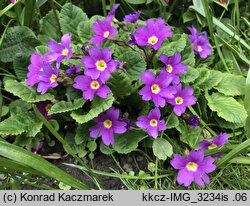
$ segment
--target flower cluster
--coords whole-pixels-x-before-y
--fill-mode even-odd
[[[60,66],[61,61],[64,59],[68,59],[72,57],[72,49],[70,45],[71,39],[71,35],[69,34],[65,34],[61,39],[61,43],[57,43],[56,41],[52,39],[48,44],[49,52],[45,53],[43,57],[39,54],[36,51],[31,57],[31,63],[28,68],[28,71],[26,84],[31,87],[35,85],[36,84],[38,84],[37,91],[43,94],[50,88],[54,88],[59,85],[58,84],[57,79],[58,81],[58,70]],[[56,65],[54,66],[52,65],[55,61]]]
[[[95,94],[102,98],[106,98],[109,93],[111,92],[109,88],[105,83],[105,82],[109,80],[110,76],[110,73],[115,71],[119,63],[116,61],[112,59],[112,51],[110,50],[106,47],[101,50],[99,48],[95,47],[90,47],[89,50],[89,56],[85,56],[82,58],[82,62],[85,68],[84,73],[86,75],[82,75],[78,76],[74,79],[75,83],[73,86],[74,88],[79,89],[83,91],[83,97],[87,100],[93,101],[94,95]]]
[[[139,47],[139,49],[143,49],[148,68],[138,76],[143,84],[138,92],[143,101],[151,101],[153,106],[147,115],[139,116],[135,122],[136,126],[147,131],[148,135],[157,139],[159,131],[163,132],[168,128],[161,114],[161,110],[166,110],[166,106],[170,106],[176,115],[180,116],[186,112],[186,108],[195,104],[197,100],[194,94],[194,90],[187,85],[182,85],[180,75],[187,74],[187,66],[182,61],[182,57],[180,53],[174,53],[171,57],[160,53],[159,49],[164,41],[173,35],[170,26],[165,25],[165,21],[161,18],[155,20],[151,19],[147,20],[145,27],[139,27],[136,23],[140,16],[141,11],[124,16],[124,21],[135,24],[136,31],[130,35],[131,39],[128,43],[122,42],[130,47]],[[117,68],[121,68],[123,72],[127,72],[124,68],[127,62],[120,62],[112,58],[113,52],[108,48],[102,44],[109,39],[117,43],[115,37],[117,30],[112,22],[119,5],[115,4],[104,20],[97,19],[93,26],[94,35],[89,41],[89,45],[85,45],[81,47],[84,55],[81,59],[84,70],[83,74],[78,75],[81,71],[81,66],[70,64],[64,74],[60,71],[60,79],[74,79],[73,87],[82,91],[82,95],[85,100],[93,101],[95,95],[101,98],[107,98],[111,91],[106,83],[110,79],[111,73],[115,72]],[[71,34],[63,34],[60,44],[52,39],[48,44],[49,51],[42,56],[35,52],[31,57],[31,64],[29,64],[26,84],[31,87],[37,84],[37,91],[43,94],[50,88],[55,88],[58,84],[60,66],[62,61],[72,57]],[[180,170],[177,177],[178,183],[188,187],[194,180],[199,186],[204,187],[204,182],[209,183],[209,178],[207,174],[215,170],[214,158],[204,156],[204,151],[210,149],[224,145],[227,141],[227,134],[220,134],[211,141],[205,140],[199,143],[199,151],[192,150],[187,157],[183,157],[176,153],[171,163],[174,168]],[[115,143],[115,134],[122,134],[129,130],[134,129],[128,117],[122,116],[120,110],[114,107],[112,107],[94,119],[95,125],[89,128],[90,138],[96,138],[101,137],[104,145],[111,145]],[[195,53],[204,58],[211,54],[212,50],[205,32],[199,33],[191,26],[189,38]],[[47,109],[48,102],[42,102],[37,104],[41,113],[49,120],[52,117],[47,113]],[[195,116],[191,116],[188,121],[192,128],[199,126],[199,118]],[[156,60],[163,65],[157,70],[150,70],[149,68]],[[158,60],[154,55],[158,52]]]
[[[194,52],[197,54],[202,58],[207,58],[212,52],[212,48],[207,37],[206,36],[206,32],[197,33],[197,31],[195,27],[193,26],[188,28],[191,33],[191,35],[189,35],[189,39],[193,47]]]

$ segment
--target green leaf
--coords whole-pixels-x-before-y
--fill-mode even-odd
[[[84,44],[88,44],[89,40],[91,39],[94,34],[93,30],[92,26],[93,27],[94,20],[90,20],[86,21],[81,21],[79,24],[77,29],[78,35],[79,36],[82,43]]]
[[[79,123],[82,124],[87,122],[93,119],[103,112],[104,112],[111,107],[114,101],[114,98],[112,94],[111,94],[105,99],[103,99],[97,96],[95,96],[92,102],[92,107],[88,113],[86,114],[82,114],[78,112],[75,112],[75,111],[71,113],[71,117]]]
[[[156,157],[161,160],[165,160],[168,158],[166,157],[171,157],[173,153],[173,148],[171,144],[165,139],[161,138],[156,138],[153,142],[153,152]]]
[[[245,130],[247,138],[250,139],[250,103],[249,105],[250,99],[250,70],[248,70],[246,81],[245,95],[244,98],[244,104],[247,114],[247,118],[245,126]]]
[[[143,4],[147,2],[147,0],[124,0],[128,3],[133,4]]]
[[[77,28],[81,21],[87,21],[88,19],[87,15],[82,11],[82,9],[70,3],[66,3],[62,8],[61,12],[60,13],[60,20],[61,28],[63,33],[68,33],[72,34],[73,41],[74,40],[78,41],[80,40],[78,35]]]
[[[146,63],[143,57],[137,52],[131,51],[129,51],[120,56],[119,60],[125,62],[126,64],[125,63],[127,73],[131,80],[137,80],[139,79],[139,75],[145,71],[146,67]]]
[[[195,88],[204,89],[211,89],[215,87],[222,79],[223,78],[221,74],[223,74],[220,72],[215,70],[211,70],[204,68],[199,68],[196,70],[198,70],[200,74],[199,73],[200,78],[196,79],[195,83],[194,81],[194,86]]]
[[[27,167],[29,167],[47,176],[52,178],[78,189],[88,189],[88,187],[83,183],[76,179],[57,167],[40,157],[19,147],[3,141],[0,141],[0,155],[7,158],[11,160],[13,160]]]
[[[181,74],[180,76],[181,82],[186,83],[194,82],[194,80],[196,80],[199,76],[199,71],[196,69],[190,66],[188,66],[187,73],[185,74]]]
[[[175,35],[174,35],[165,41],[164,42],[158,51],[157,50],[156,56],[158,59],[161,54],[164,54],[168,56],[173,56],[175,53],[183,51],[186,46],[186,34],[181,34],[183,35],[177,34]]]
[[[58,42],[59,42],[61,37],[60,38],[60,33],[59,28],[57,23],[56,18],[53,12],[54,11],[50,11],[49,13],[40,20],[40,32],[38,36],[38,39],[45,45],[52,39],[53,39]],[[56,12],[59,17],[59,13],[57,10]]]
[[[14,58],[13,65],[13,66],[15,73],[19,80],[24,81],[26,79],[28,70],[28,65],[30,64],[30,60],[28,56],[24,55],[18,55]]]
[[[15,100],[10,103],[9,106],[10,111],[11,115],[14,115],[25,112],[31,109],[31,104],[23,101],[24,100],[19,99],[17,100]]]
[[[48,52],[49,52],[49,50],[48,46],[47,46],[42,45],[38,46],[35,48],[37,52],[41,55],[43,55]]]
[[[216,89],[221,93],[231,96],[242,95],[244,94],[244,90],[246,85],[246,80],[243,76],[226,73],[223,73],[222,78],[222,79],[216,87],[215,85],[215,89]]]
[[[24,82],[18,82],[15,80],[7,80],[5,83],[5,87],[6,91],[7,91],[22,99],[22,100],[27,102],[32,103],[43,101],[50,100],[54,99],[54,96],[50,94],[39,95],[33,88],[29,87],[26,86]]]
[[[180,140],[185,143],[189,145],[191,149],[198,149],[198,144],[203,138],[202,131],[200,127],[191,128],[191,127],[185,124],[180,124],[177,128],[177,129],[180,133]]]
[[[112,93],[115,95],[113,96],[122,97],[127,96],[131,93],[132,87],[132,83],[130,79],[126,73],[120,70],[118,70],[110,75],[112,76],[111,77],[107,83],[107,84],[112,91]]]
[[[29,112],[23,112],[25,113],[20,113],[16,115],[11,116],[0,123],[0,134],[3,135],[18,135],[23,133],[26,132],[28,136],[33,137],[40,131],[42,127],[42,123],[36,119],[33,113]]]
[[[242,105],[238,102],[232,97],[229,97],[219,93],[213,93],[212,95],[206,94],[205,96],[208,102],[208,105],[212,111],[217,112],[218,116],[230,122],[235,123],[245,123],[247,116],[246,110],[245,109],[243,105]]]
[[[83,98],[79,98],[81,99],[77,99],[72,102],[70,101],[71,102],[61,101],[56,103],[49,109],[48,114],[50,115],[54,114],[63,113],[75,110],[82,107],[84,105],[85,101]]]
[[[138,143],[142,140],[147,137],[143,131],[133,130],[132,130],[120,135],[115,135],[115,142],[113,146],[113,149],[117,152],[121,154],[127,154],[137,149],[138,145]]]
[[[188,43],[188,47],[187,45],[184,50],[181,52],[182,56],[182,63],[193,67],[195,64],[195,55],[191,44],[189,43]],[[190,42],[189,41],[188,37],[186,37],[186,38],[186,42]]]
[[[14,61],[15,58],[19,55],[24,55],[28,56],[32,54],[34,52],[34,48],[38,45],[40,44],[33,32],[28,28],[27,27],[15,26],[16,27],[12,27],[8,28],[6,35],[1,46],[0,47],[0,61],[5,62],[9,62]]]
[[[177,127],[179,125],[179,121],[178,117],[174,114],[172,112],[172,114],[169,118],[166,124],[168,129],[171,129]]]
[[[100,151],[104,154],[106,155],[110,155],[114,153],[115,151],[115,150],[108,146],[107,146],[102,142],[101,142],[100,147]]]

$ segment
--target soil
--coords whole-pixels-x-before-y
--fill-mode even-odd
[[[63,163],[78,164],[72,156],[67,156],[60,159],[52,160],[48,160],[53,164],[66,172],[76,178],[83,182],[91,188],[94,189],[98,189],[91,179],[86,175],[79,169],[68,166]],[[147,161],[145,157],[138,153],[134,153],[134,157],[131,154],[127,155],[115,155],[115,157],[124,171],[128,172],[133,171],[138,175],[139,170],[146,170],[147,166]],[[90,167],[96,170],[100,171],[113,173],[112,169],[118,172],[118,173],[122,173],[118,167],[112,157],[108,155],[105,155],[99,152],[96,152],[93,160],[91,165],[89,158],[83,158],[83,161]],[[118,190],[127,189],[119,178],[108,177],[99,175],[99,177],[103,186],[103,189],[110,190]],[[58,182],[51,178],[38,178],[46,184],[56,188],[58,187]],[[63,149],[59,147],[53,147],[44,151],[44,149],[41,150],[42,155],[46,155],[51,154],[56,151],[63,151]],[[21,189],[35,189],[27,185],[23,185]],[[44,148],[50,148],[45,146]]]

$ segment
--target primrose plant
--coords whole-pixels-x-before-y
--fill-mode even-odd
[[[48,92],[54,92],[61,87],[70,86],[72,90],[81,91],[84,101],[103,107],[100,102],[112,97],[113,102],[98,110],[99,113],[88,120],[80,121],[88,126],[89,136],[95,139],[101,136],[104,146],[111,146],[115,149],[118,141],[134,131],[146,132],[148,136],[153,137],[152,141],[165,138],[162,135],[168,133],[169,117],[174,116],[177,120],[185,115],[187,108],[196,104],[197,99],[194,95],[194,90],[186,83],[182,83],[182,79],[188,72],[188,65],[182,62],[183,55],[177,50],[167,55],[165,49],[171,49],[171,44],[175,35],[174,29],[161,18],[155,19],[148,19],[144,25],[138,20],[142,11],[124,16],[124,22],[119,22],[115,17],[115,13],[120,5],[116,4],[104,19],[97,18],[93,23],[91,34],[87,44],[80,46],[83,54],[75,53],[76,41],[71,34],[67,33],[62,36],[60,44],[52,39],[48,44],[48,51],[42,55],[36,52],[31,55],[31,64],[29,64],[26,84],[30,87],[37,85],[37,92],[44,94]],[[194,181],[201,187],[204,187],[204,181],[207,185],[210,181],[207,174],[213,172],[217,167],[213,164],[215,160],[212,156],[205,156],[203,151],[223,146],[227,141],[227,133],[214,137],[213,141],[204,140],[197,144],[196,151],[192,149],[186,157],[176,154],[170,162],[174,169],[180,170],[177,177],[177,182],[187,187]],[[191,33],[187,39],[187,45],[198,58],[207,58],[213,51],[205,32],[198,33],[194,26],[187,28]],[[130,77],[129,89],[125,92],[133,95],[141,105],[141,111],[145,104],[147,109],[142,112],[136,112],[137,106],[131,109],[126,104],[129,99],[129,95],[121,97],[120,92],[126,89],[121,83]],[[133,60],[133,55],[122,59],[118,56],[127,51],[133,51],[145,64],[137,66],[137,72],[131,73],[131,68],[139,62]],[[188,120],[191,129],[195,129],[199,124],[199,118],[191,115]],[[123,77],[118,80],[117,85],[112,84],[119,73]],[[132,134],[126,140],[128,145],[135,138]],[[87,107],[83,109],[86,114],[92,108]],[[82,64],[76,64],[80,59]],[[65,64],[69,65],[65,70]],[[75,113],[72,118],[76,119]]]

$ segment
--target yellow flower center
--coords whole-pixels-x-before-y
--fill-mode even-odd
[[[51,85],[52,83],[56,82],[57,77],[54,73],[52,76],[51,74],[50,81]]]
[[[150,124],[153,128],[154,127],[158,125],[158,121],[156,119],[152,119],[150,120]]]
[[[151,89],[152,93],[157,94],[160,92],[160,88],[157,84],[153,84],[151,87]]]
[[[201,52],[203,49],[200,45],[198,46],[197,47],[198,52]]]
[[[183,102],[183,98],[179,97],[176,97],[175,99],[175,103],[178,105],[182,104]]]
[[[190,171],[196,171],[198,167],[198,165],[197,164],[193,162],[189,162],[186,166],[186,168]]]
[[[110,32],[108,31],[104,32],[104,35],[102,35],[106,38],[109,36]]]
[[[112,121],[110,120],[105,120],[104,123],[104,127],[108,128],[109,129],[112,125]]]
[[[169,64],[168,64],[166,69],[168,73],[172,73],[173,69],[173,67]]]
[[[69,52],[69,50],[67,49],[63,49],[62,54],[62,55],[67,56]]]
[[[158,38],[155,36],[153,36],[149,38],[148,41],[149,44],[154,45],[158,42]]]
[[[210,150],[218,147],[216,146],[218,145],[212,144],[209,146],[208,147],[209,151]]]
[[[105,61],[103,60],[99,60],[96,62],[96,66],[99,71],[104,71],[106,69],[107,65]]]
[[[92,81],[90,85],[91,88],[94,89],[99,89],[100,86],[98,81]]]

